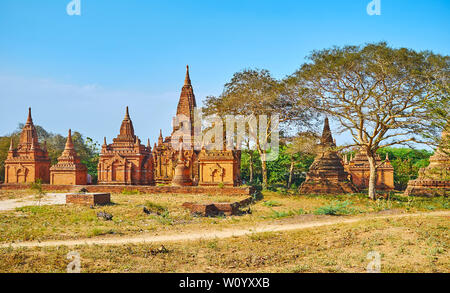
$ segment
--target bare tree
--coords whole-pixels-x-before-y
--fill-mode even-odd
[[[378,149],[397,144],[422,143],[432,143],[431,136],[438,137],[436,125],[430,117],[431,113],[428,105],[438,105],[448,98],[449,56],[436,55],[429,51],[419,52],[406,48],[392,49],[385,43],[374,43],[363,47],[355,46],[336,47],[314,52],[308,57],[311,62],[305,64],[289,79],[289,83],[295,86],[298,93],[306,99],[312,101],[311,106],[339,121],[342,129],[349,132],[353,139],[353,146],[357,146],[366,151],[370,166],[369,197],[375,200],[376,196],[375,184],[377,167],[375,157]],[[434,135],[425,136],[425,132]],[[449,117],[443,117],[447,122]]]

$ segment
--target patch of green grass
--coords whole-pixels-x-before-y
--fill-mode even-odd
[[[94,228],[89,232],[88,236],[91,237],[100,236],[104,235],[115,234],[114,230],[110,229],[105,229],[107,230],[100,228]]]
[[[272,210],[272,214],[269,216],[263,218],[267,218],[278,219],[283,218],[290,217],[298,215],[303,215],[308,213],[302,209],[300,209],[298,210],[282,211],[278,211]]]
[[[272,200],[268,201],[263,202],[263,205],[267,207],[275,207],[282,206],[282,204],[276,201]]]
[[[314,211],[314,214],[319,215],[345,215],[357,213],[355,209],[350,207],[353,203],[350,201],[338,202],[340,201],[334,201],[329,204],[318,208]]]
[[[164,206],[150,201],[146,201],[145,203],[145,207],[151,212],[155,213],[159,215],[161,215],[169,210]]]
[[[121,194],[126,195],[139,195],[140,193],[140,191],[136,190],[130,190],[125,188],[125,189],[122,190]]]

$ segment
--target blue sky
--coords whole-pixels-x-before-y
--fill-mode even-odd
[[[270,70],[276,78],[282,78],[296,70],[312,50],[338,45],[385,41],[395,47],[410,47],[418,50],[429,49],[441,54],[449,54],[450,36],[450,0],[381,0],[381,16],[369,16],[365,10],[370,0],[230,0],[186,1],[164,0],[81,0],[81,16],[68,16],[65,9],[70,0],[0,0],[0,136],[16,130],[17,123],[25,121],[28,106],[32,106],[35,123],[52,132],[66,134],[69,127],[101,142],[104,135],[110,140],[117,135],[126,106],[130,105],[130,111],[137,133],[143,141],[149,136],[153,144],[161,127],[167,136],[171,128],[171,118],[175,113],[181,87],[184,81],[185,65],[190,64],[192,80],[198,103],[209,95],[218,95],[234,73],[245,68],[264,68]],[[340,145],[349,141],[348,135],[343,134],[336,139]]]

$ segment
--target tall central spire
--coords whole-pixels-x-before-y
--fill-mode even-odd
[[[194,110],[197,106],[193,89],[191,82],[189,70],[189,66],[187,64],[186,69],[186,73],[184,85],[183,85],[179,101],[177,108],[177,115],[179,118],[179,122],[181,119],[181,115],[187,117],[191,123],[191,128],[192,136],[194,133],[194,127],[193,123],[194,119]],[[180,126],[174,126],[173,131],[174,132],[180,128]]]
[[[119,138],[120,136],[123,140],[124,138],[135,141],[135,136],[133,124],[130,117],[129,113],[129,109],[127,105],[125,116],[121,126],[120,131]]]
[[[69,129],[68,136],[65,147],[65,150],[70,150],[74,149],[73,141],[72,140],[72,136],[71,129]]]
[[[28,115],[26,123],[28,125],[33,124],[33,122],[31,112],[31,108],[30,106],[28,113]]]
[[[35,148],[39,148],[38,137],[37,132],[33,123],[31,112],[31,108],[29,108],[27,120],[25,125],[22,130],[20,137],[19,146],[19,148],[26,149],[30,149],[34,145]]]
[[[186,68],[186,74],[185,81],[184,85],[186,86],[187,85],[191,85],[190,75],[189,74],[189,65],[187,65]]]
[[[329,124],[329,120],[327,116],[325,119],[325,121],[322,135],[321,142],[324,145],[331,145],[331,146],[335,145],[330,128]]]

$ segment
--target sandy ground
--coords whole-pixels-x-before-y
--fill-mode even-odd
[[[23,198],[18,199],[6,200],[0,201],[0,211],[9,211],[18,208],[26,206],[50,205],[58,205],[66,203],[66,194],[51,194],[51,193],[43,196],[40,201],[35,196],[31,196]]]
[[[6,244],[0,245],[3,248],[9,247],[13,248],[30,247],[72,246],[83,245],[113,245],[168,242],[219,239],[243,236],[257,233],[289,231],[341,224],[347,224],[374,219],[391,219],[413,217],[442,216],[450,217],[450,211],[439,211],[435,212],[406,214],[387,215],[375,216],[371,215],[367,216],[351,218],[340,217],[330,220],[322,220],[310,222],[261,225],[251,229],[230,229],[219,231],[205,231],[201,232],[193,231],[187,231],[183,233],[160,235],[145,235],[122,237],[109,237],[74,240],[51,241],[39,242],[26,242]]]

